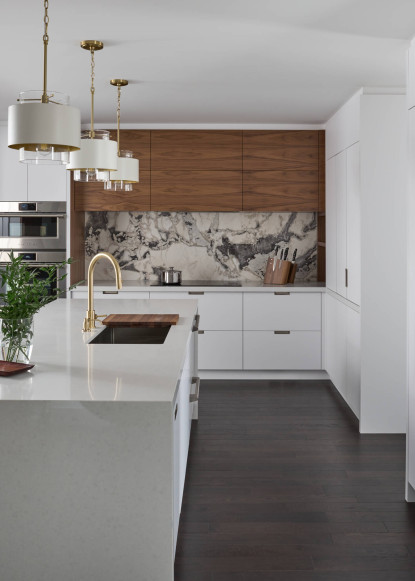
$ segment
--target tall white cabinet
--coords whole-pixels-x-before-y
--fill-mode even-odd
[[[405,265],[406,231],[405,222],[406,160],[405,95],[375,92],[362,89],[347,102],[328,122],[326,128],[326,240],[327,264],[326,329],[326,368],[334,384],[360,421],[360,431],[364,433],[401,433],[405,431],[405,368],[406,364],[405,337],[406,314],[405,307]]]
[[[406,499],[411,502],[415,502],[415,164],[413,160],[408,166],[409,182],[407,203],[408,249],[407,259],[408,291],[407,295],[408,329],[408,420],[407,443],[406,490]],[[415,159],[415,38],[411,44],[408,54],[408,103],[409,160]]]

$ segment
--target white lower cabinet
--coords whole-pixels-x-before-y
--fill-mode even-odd
[[[325,334],[326,354],[326,368],[331,380],[346,402],[358,418],[360,418],[360,379],[361,375],[360,364],[360,313],[339,299],[327,294],[326,299],[326,330]]]
[[[242,370],[242,331],[205,331],[198,335],[198,361],[199,369],[208,370]]]
[[[283,332],[263,331],[245,331],[243,337],[243,369],[248,370],[321,370],[321,331],[287,331]]]
[[[181,508],[184,488],[189,446],[191,429],[192,415],[192,408],[191,395],[193,382],[195,339],[193,332],[188,341],[186,358],[178,384],[177,391],[172,410],[173,416],[173,515],[174,551],[176,550],[177,539]]]
[[[199,327],[203,330],[212,330],[216,331],[223,330],[242,330],[242,293],[232,292],[224,292],[184,291],[170,290],[172,291],[150,291],[150,299],[175,299],[194,299],[198,300],[198,310],[200,317],[200,322]]]
[[[107,291],[94,291],[94,299],[149,299],[149,292],[141,291],[115,291],[109,290]],[[71,299],[82,299],[87,301],[88,295],[87,291],[83,290],[75,290],[71,292]]]
[[[281,331],[285,330],[292,331],[321,330],[321,293],[292,293],[285,291],[276,291],[268,293],[246,293],[244,296],[244,330],[276,330]]]

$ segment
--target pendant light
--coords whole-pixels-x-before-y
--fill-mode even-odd
[[[63,94],[47,90],[47,51],[49,39],[48,31],[49,17],[48,12],[49,4],[48,0],[44,0],[44,33],[43,37],[44,57],[43,91],[26,91],[19,94],[18,104],[9,106],[8,111],[8,147],[19,150],[20,161],[26,163],[41,164],[46,163],[65,164],[69,162],[69,153],[80,149],[80,113],[79,109],[69,106],[69,97]]]
[[[118,149],[117,172],[110,172],[110,179],[104,185],[105,190],[116,191],[132,191],[132,183],[139,183],[139,160],[134,158],[133,157],[133,152],[120,149],[120,120],[121,98],[121,87],[128,85],[128,81],[124,79],[113,79],[109,82],[112,86],[116,86],[118,90],[117,113],[117,139]]]
[[[94,100],[95,88],[94,84],[95,74],[95,52],[104,48],[103,42],[94,40],[81,41],[81,48],[90,51],[91,59],[91,126],[90,130],[81,131],[81,149],[70,154],[70,162],[66,169],[74,172],[74,180],[80,182],[104,182],[109,181],[110,171],[116,171],[117,167],[117,142],[110,140],[110,131],[102,130],[94,130]]]

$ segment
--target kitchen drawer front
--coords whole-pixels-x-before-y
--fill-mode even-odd
[[[282,289],[267,293],[244,293],[244,330],[279,330],[302,331],[321,331],[321,293],[291,293]]]
[[[149,292],[142,291],[123,291],[119,292],[110,290],[106,291],[94,291],[94,299],[149,299]],[[82,299],[87,300],[88,295],[87,291],[79,291],[75,290],[71,292],[71,299]]]
[[[243,358],[245,370],[318,370],[322,368],[321,353],[321,331],[292,331],[286,334],[276,334],[270,331],[245,331],[243,335]]]
[[[218,292],[208,292],[198,291],[196,287],[193,291],[151,291],[151,298],[154,299],[160,298],[176,299],[197,299],[200,318],[199,328],[203,330],[242,330],[242,304],[243,298],[241,292],[228,292],[224,293]]]
[[[242,370],[242,331],[206,331],[198,335],[198,363],[199,369],[210,370]]]

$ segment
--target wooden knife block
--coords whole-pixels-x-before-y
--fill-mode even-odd
[[[265,273],[264,278],[264,284],[282,285],[294,282],[295,276],[297,269],[297,264],[290,261],[283,260],[277,259],[270,257],[268,259]]]

